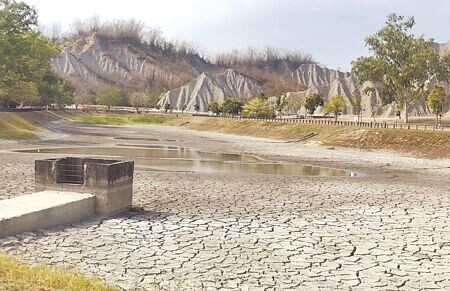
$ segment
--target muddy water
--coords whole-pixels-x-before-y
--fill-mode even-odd
[[[157,145],[147,145],[140,147],[121,146],[119,147],[83,147],[61,148],[48,148],[28,150],[20,150],[16,152],[25,153],[33,153],[81,155],[108,157],[121,157],[134,160],[137,166],[147,167],[151,169],[167,171],[186,171],[210,173],[222,172],[226,173],[249,174],[268,174],[291,175],[326,176],[355,176],[352,172],[336,169],[308,165],[297,163],[281,163],[266,161],[254,156],[225,153],[218,153],[198,151],[191,149]]]

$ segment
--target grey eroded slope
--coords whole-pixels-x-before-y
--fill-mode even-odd
[[[212,76],[206,73],[203,73],[193,80],[182,86],[167,92],[158,104],[163,108],[166,104],[170,104],[174,109],[181,110],[184,106],[187,111],[194,111],[196,103],[199,106],[199,111],[205,111],[209,103],[216,101],[221,103],[230,98],[247,99],[262,91],[262,89],[258,82],[231,69],[227,69],[221,74]]]

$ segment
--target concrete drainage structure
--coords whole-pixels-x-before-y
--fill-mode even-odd
[[[35,193],[14,198],[0,201],[0,238],[20,233],[79,221],[95,214],[106,216],[117,214],[131,209],[133,183],[134,161],[125,161],[69,157],[65,158],[40,160],[35,161]]]

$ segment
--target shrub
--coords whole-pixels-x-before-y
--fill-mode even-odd
[[[242,115],[246,117],[257,118],[274,118],[275,116],[275,111],[273,107],[269,105],[266,101],[260,98],[255,98],[250,100],[243,106]]]

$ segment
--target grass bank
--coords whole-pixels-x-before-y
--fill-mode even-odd
[[[0,254],[0,290],[10,291],[15,290],[84,290],[101,291],[120,290],[114,287],[108,286],[99,279],[86,277],[75,272],[67,270],[58,270],[45,266],[38,266],[32,267],[17,261],[3,254]]]
[[[17,114],[8,112],[0,112],[0,139],[20,140],[25,139],[37,139],[38,136],[36,132],[39,130],[37,126],[34,125],[30,122],[23,118]]]
[[[317,141],[324,145],[329,146],[356,148],[366,150],[387,150],[431,158],[450,158],[450,132],[383,129],[375,129],[347,126],[321,125],[267,122],[244,120],[221,119],[201,117],[194,118],[185,118],[180,124],[184,122],[189,121],[185,126],[193,129],[226,133],[284,140],[294,140],[313,132],[317,132],[319,135],[307,141]]]
[[[162,124],[166,123],[172,119],[171,117],[163,115],[158,115],[142,114],[138,115],[120,114],[82,114],[74,117],[74,121],[91,124],[112,125],[120,125],[143,124]]]

